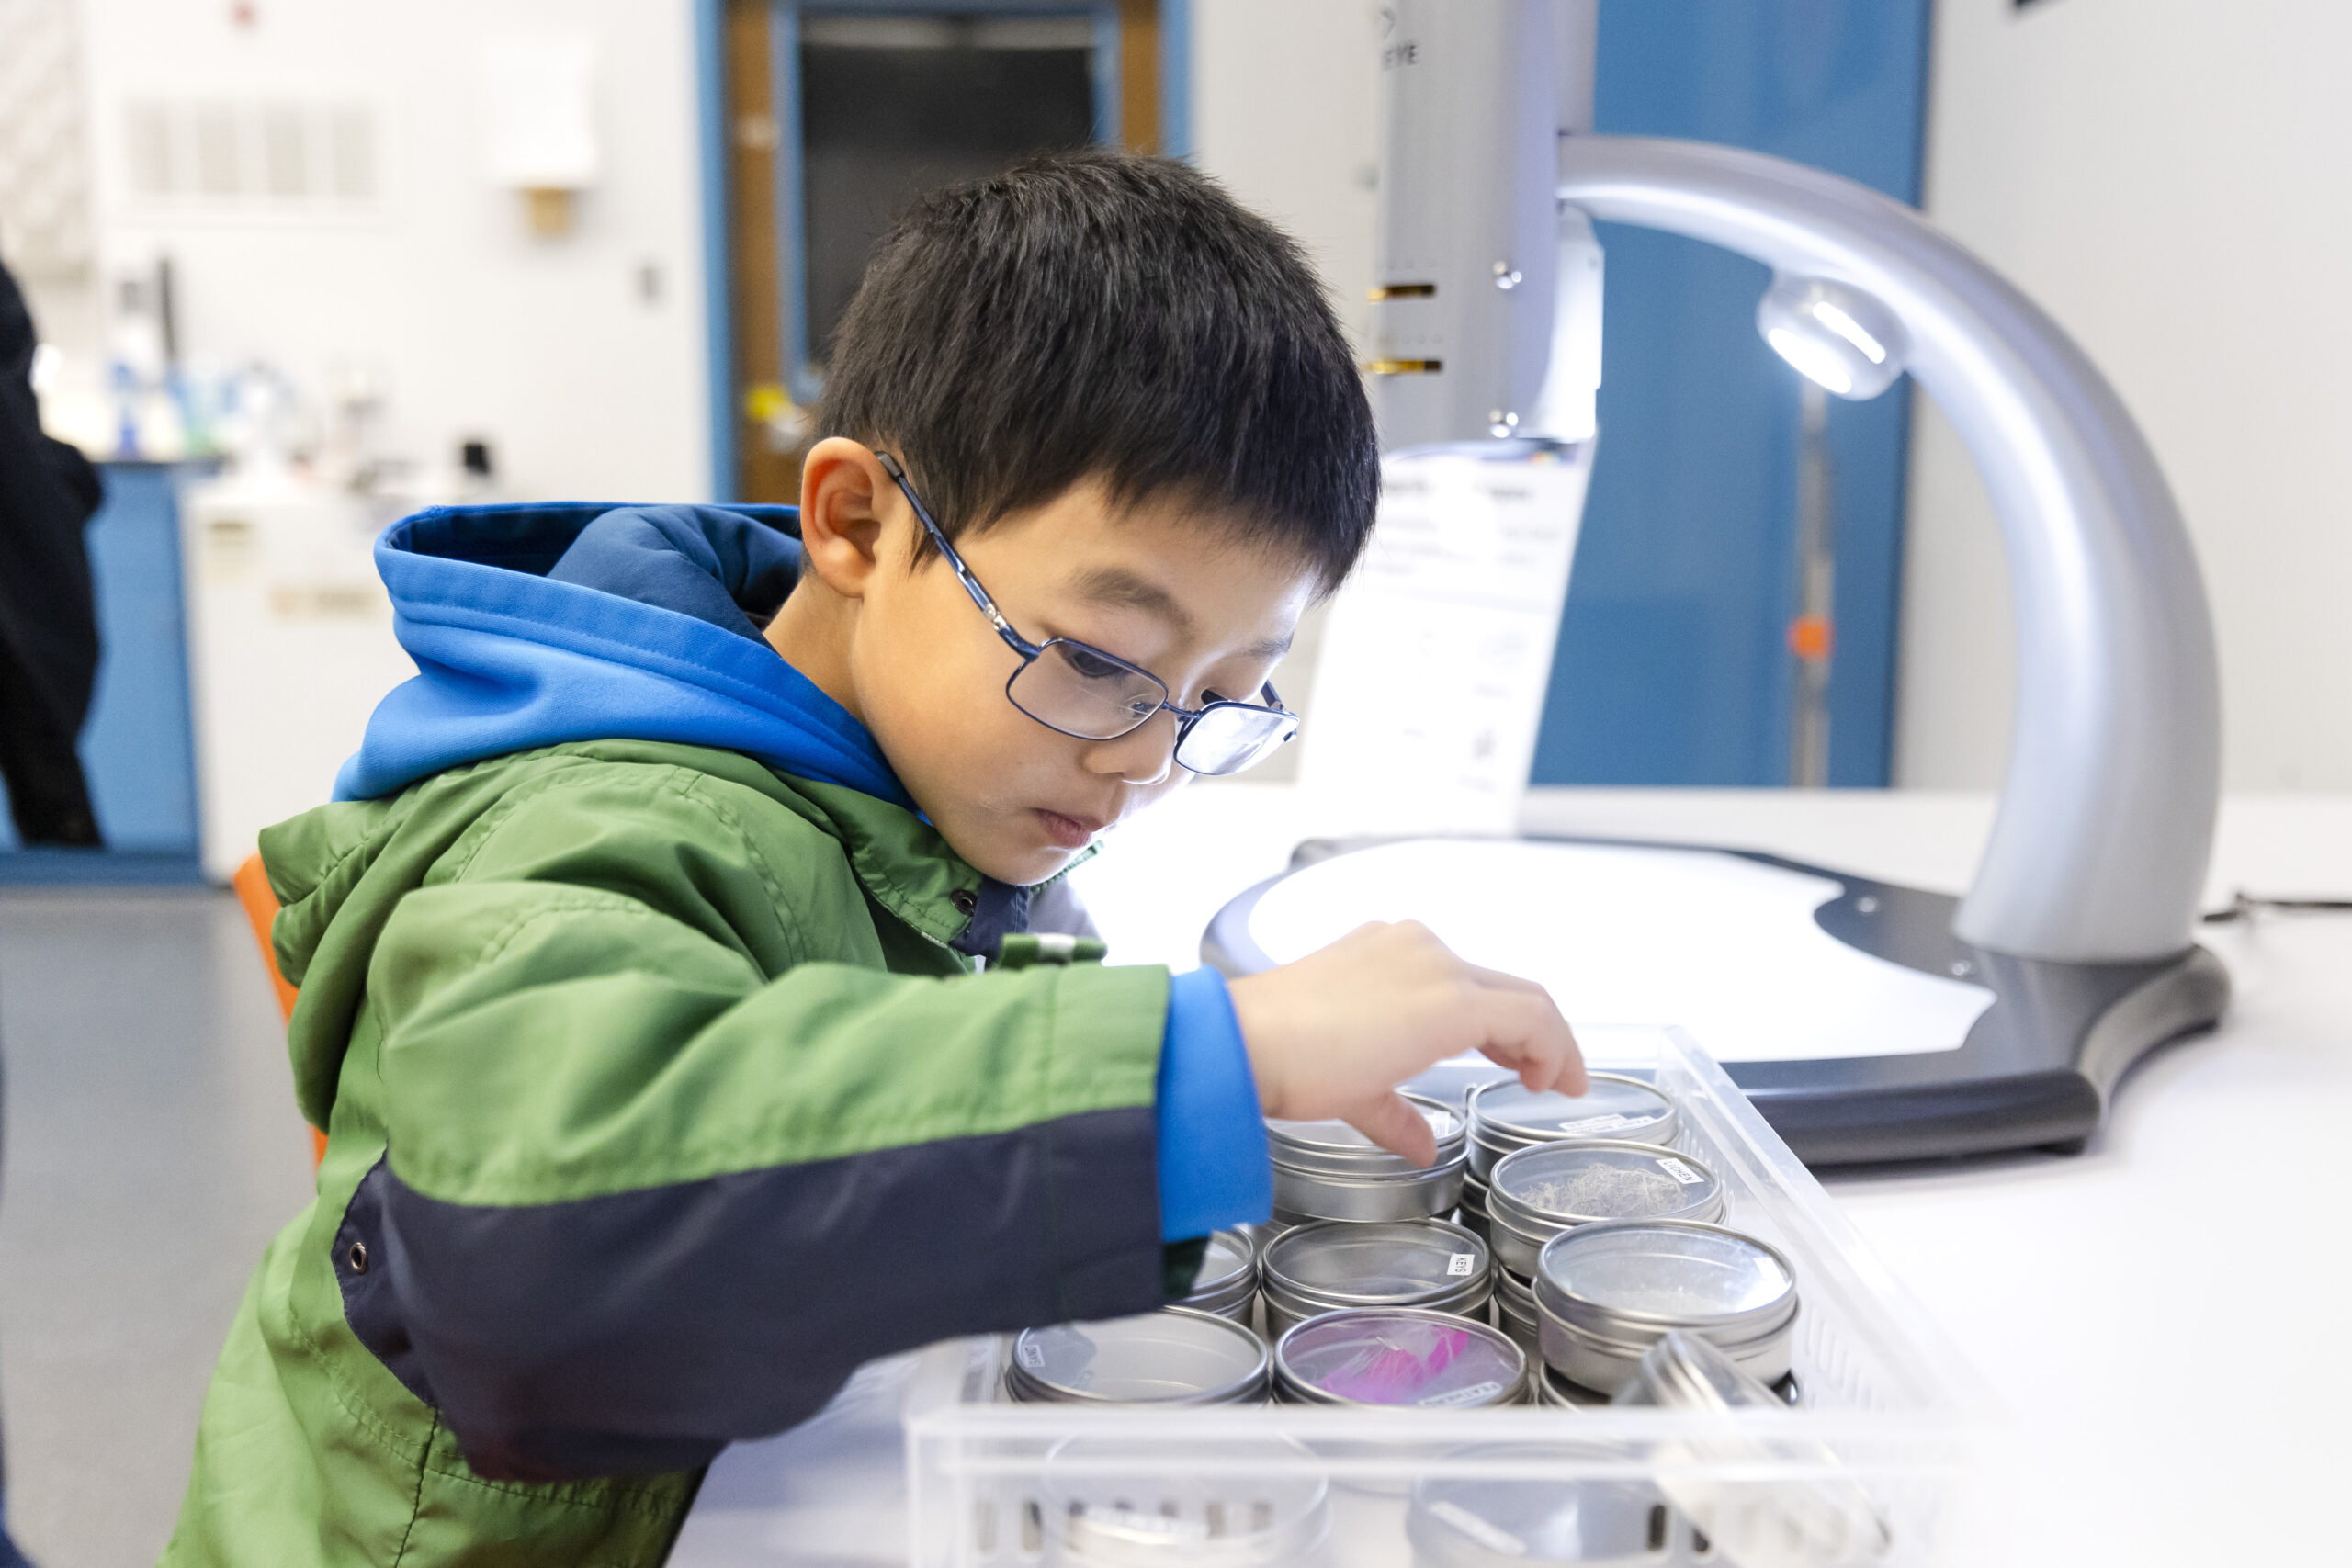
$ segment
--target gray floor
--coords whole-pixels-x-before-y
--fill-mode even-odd
[[[200,1400],[221,1337],[261,1247],[310,1195],[308,1140],[292,1102],[277,1012],[240,909],[226,894],[0,891],[0,1062],[6,1072],[5,1177],[0,1177],[0,1410],[7,1447],[7,1518],[21,1545],[41,1568],[111,1568],[153,1562],[176,1515]]]

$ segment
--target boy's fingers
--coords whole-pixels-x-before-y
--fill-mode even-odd
[[[1436,1160],[1435,1137],[1421,1112],[1399,1094],[1393,1091],[1343,1119],[1376,1144],[1425,1168]]]
[[[1495,997],[1487,1031],[1487,1040],[1480,1048],[1490,1059],[1515,1071],[1531,1092],[1556,1091],[1580,1096],[1589,1087],[1579,1050],[1571,1029],[1546,995],[1539,990],[1534,993],[1501,993]]]

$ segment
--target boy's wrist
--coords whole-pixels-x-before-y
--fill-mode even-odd
[[[1283,1075],[1280,1069],[1279,1052],[1272,1045],[1279,1032],[1266,998],[1267,977],[1263,975],[1244,976],[1227,981],[1227,989],[1238,1027],[1257,1088],[1261,1113],[1273,1116],[1283,1102]]]

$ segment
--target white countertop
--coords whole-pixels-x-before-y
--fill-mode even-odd
[[[2352,1324],[2352,1190],[2339,1156],[2352,1118],[2352,918],[2281,915],[2205,931],[2236,982],[2232,1012],[2217,1032],[2164,1049],[2125,1078],[2108,1124],[2080,1156],[2027,1154],[1831,1178],[1830,1191],[2003,1403],[1952,1561],[1974,1564],[2246,1564],[2346,1561],[2333,1498],[2352,1467],[2352,1366],[2341,1344]],[[1991,796],[1883,791],[1542,790],[1530,798],[1528,829],[1748,847],[1922,887],[1962,890],[1992,818]],[[1077,879],[1118,961],[1193,967],[1207,919],[1241,887],[1284,869],[1292,845],[1315,832],[1287,786],[1227,783],[1193,789],[1129,826]],[[2352,893],[2352,797],[2276,795],[2226,802],[2209,888],[2215,906],[2238,888],[2274,895]],[[680,1563],[752,1561],[700,1549],[690,1519]]]

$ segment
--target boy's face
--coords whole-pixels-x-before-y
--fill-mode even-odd
[[[804,475],[804,519],[812,571],[825,586],[854,597],[828,641],[839,657],[831,682],[805,635],[824,607],[796,592],[769,634],[780,651],[861,717],[917,802],[960,855],[991,877],[1031,885],[1057,874],[1098,834],[1178,785],[1187,774],[1171,761],[1178,720],[1164,709],[1134,732],[1107,741],[1065,736],[1022,713],[1005,695],[1006,682],[1022,663],[934,551],[914,565],[921,523],[865,448],[829,439],[811,453]],[[1057,637],[1081,640],[1152,671],[1187,709],[1218,697],[1255,702],[1318,585],[1313,569],[1291,553],[1237,543],[1226,520],[1164,497],[1122,511],[1090,479],[1047,502],[958,538],[956,548],[1014,629],[1035,645]],[[842,562],[862,530],[871,543]]]

